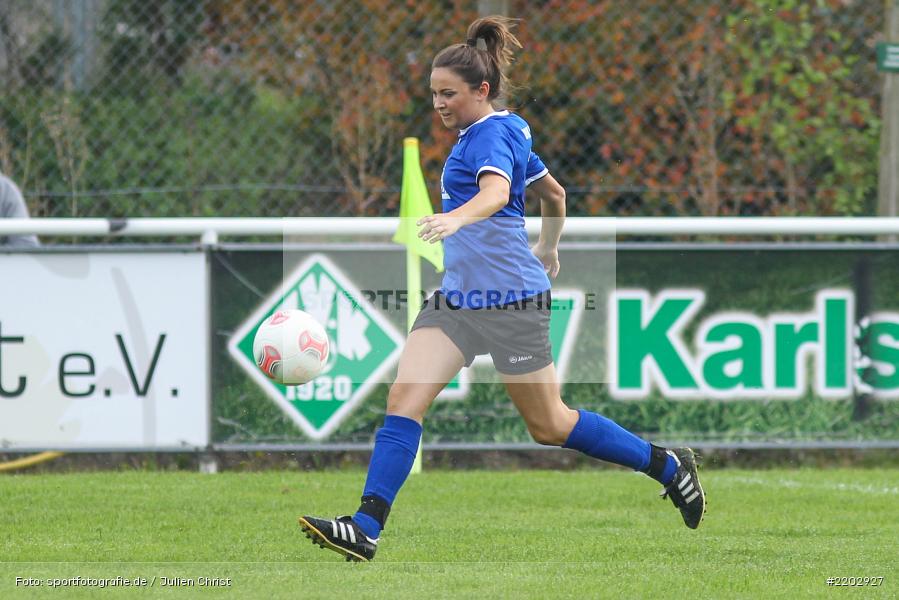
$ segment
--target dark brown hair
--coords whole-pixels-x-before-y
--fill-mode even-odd
[[[500,98],[512,86],[504,72],[514,59],[513,48],[522,49],[521,44],[511,31],[517,20],[501,16],[487,16],[476,20],[468,28],[466,43],[454,44],[443,49],[437,54],[432,63],[432,68],[449,68],[460,77],[473,89],[477,89],[485,80],[490,86],[488,99],[492,101]],[[486,50],[478,47],[478,40],[483,40]]]

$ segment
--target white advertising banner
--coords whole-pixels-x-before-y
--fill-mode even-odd
[[[0,254],[0,446],[9,449],[165,449],[202,447],[209,443],[207,281],[204,256],[201,252],[67,253]]]

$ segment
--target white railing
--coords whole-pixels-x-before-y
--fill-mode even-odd
[[[151,218],[105,219],[100,218],[0,219],[0,236],[31,234],[43,236],[202,236],[208,240],[214,240],[219,236],[288,236],[359,235],[392,236],[400,221],[395,217],[360,218],[356,217],[308,217],[304,218]],[[565,220],[564,233],[571,235],[642,235],[646,236],[705,235],[757,236],[762,235],[848,235],[871,236],[899,234],[899,217],[664,217],[572,217]],[[526,227],[530,234],[538,234],[541,224],[540,217],[528,217]]]

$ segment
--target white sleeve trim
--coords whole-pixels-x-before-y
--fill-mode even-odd
[[[527,187],[532,183],[544,177],[549,174],[548,168],[544,168],[541,172],[525,180],[525,186]]]
[[[491,166],[482,166],[478,171],[476,175],[476,182],[478,181],[482,172],[487,171],[496,173],[502,176],[508,180],[511,185],[511,176],[501,169]]]

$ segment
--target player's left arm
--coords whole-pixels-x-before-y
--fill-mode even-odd
[[[535,191],[540,199],[542,221],[540,235],[537,243],[532,247],[532,251],[542,263],[549,277],[555,278],[561,268],[558,255],[558,246],[566,214],[566,194],[564,188],[548,173],[539,179],[532,182],[528,188]]]

